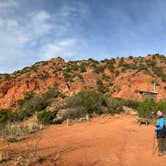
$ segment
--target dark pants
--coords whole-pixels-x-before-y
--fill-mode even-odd
[[[160,138],[156,139],[158,140],[158,145],[159,153],[166,152],[166,138]]]

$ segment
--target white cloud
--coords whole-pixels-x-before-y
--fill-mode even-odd
[[[49,43],[42,48],[40,53],[44,59],[49,59],[55,57],[60,56],[64,58],[69,60],[71,58],[78,53],[81,43],[81,42],[75,39],[65,39],[61,41],[54,41],[53,43]]]
[[[28,21],[30,21],[26,26],[24,30],[24,31],[28,31],[26,32],[28,33],[30,38],[32,39],[30,40],[35,40],[40,37],[41,37],[46,34],[51,30],[53,26],[52,21],[52,19],[49,13],[43,10],[39,11],[35,13],[32,13],[30,16],[30,20]]]
[[[72,6],[68,5],[64,6],[57,11],[59,12],[50,13],[46,10],[42,9],[34,10],[26,13],[25,12],[23,16],[19,15],[13,14],[16,7],[20,7],[19,1],[13,0],[0,0],[0,15],[3,10],[3,14],[0,17],[0,73],[5,71],[8,72],[19,69],[24,66],[29,65],[33,63],[38,60],[45,60],[51,58],[55,56],[61,56],[68,59],[79,52],[80,38],[79,36],[74,36],[75,32],[73,28],[73,21],[75,21],[74,17],[80,15],[84,16],[86,9],[82,8],[80,4],[76,6]],[[78,18],[81,19],[81,17]]]
[[[51,18],[49,14],[47,12],[43,11],[39,11],[35,13],[34,12],[32,17],[28,16],[25,19],[26,21],[19,19],[21,18],[15,17],[13,18],[9,17],[6,19],[0,16],[0,72],[9,71],[17,70],[19,68],[26,65],[29,65],[34,62],[35,57],[34,56],[34,52],[37,54],[35,51],[31,51],[31,46],[35,41],[36,45],[37,45],[41,38],[47,34],[51,28],[52,24],[48,22]],[[28,21],[26,20],[29,19]]]

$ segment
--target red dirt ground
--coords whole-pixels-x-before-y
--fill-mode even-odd
[[[70,126],[64,125],[53,125],[44,130],[39,132],[40,134],[40,141],[39,143],[41,152],[45,155],[53,154],[58,151],[61,152],[57,163],[58,166],[138,166],[142,165],[151,166],[166,166],[166,155],[159,157],[156,150],[155,156],[153,153],[154,126],[146,126],[144,125],[140,126],[135,123],[135,117],[128,115],[122,115],[115,116],[102,116],[95,118],[91,119],[91,121],[82,123],[76,123]]]

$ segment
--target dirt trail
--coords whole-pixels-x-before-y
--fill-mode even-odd
[[[77,123],[73,125],[68,127],[65,125],[51,126],[47,129],[42,131],[40,135],[41,138],[40,143],[40,148],[42,148],[42,153],[48,154],[58,150],[63,151],[60,155],[58,162],[59,165],[63,165],[68,166],[68,165],[77,166],[89,166],[93,165],[100,166],[135,166],[139,165],[154,166],[166,166],[166,156],[158,157],[157,152],[154,156],[152,153],[153,142],[154,136],[154,126],[141,126],[137,125],[134,121],[135,117],[125,115],[121,115],[118,117],[113,117],[109,116],[94,118],[89,122],[81,123]]]
[[[127,166],[138,166],[142,165],[151,166],[166,166],[166,155],[158,158],[157,151],[155,155],[152,154],[153,141],[154,137],[154,126],[140,126],[134,122],[135,117],[127,115],[120,115],[119,117],[109,116],[102,117],[98,117],[93,119],[89,122],[81,123],[77,123],[73,125],[68,127],[65,125],[54,125],[40,132],[41,141],[39,142],[41,151],[44,154],[50,154],[58,150],[63,151],[60,155],[58,162],[58,165],[63,166]]]

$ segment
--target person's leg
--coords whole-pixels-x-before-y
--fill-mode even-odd
[[[163,140],[164,143],[162,144],[164,144],[163,149],[164,153],[166,153],[166,137],[164,137]]]
[[[163,140],[164,142],[163,138],[158,138],[158,145],[159,155],[161,155],[162,154],[164,149],[163,148],[163,142],[164,144]]]

